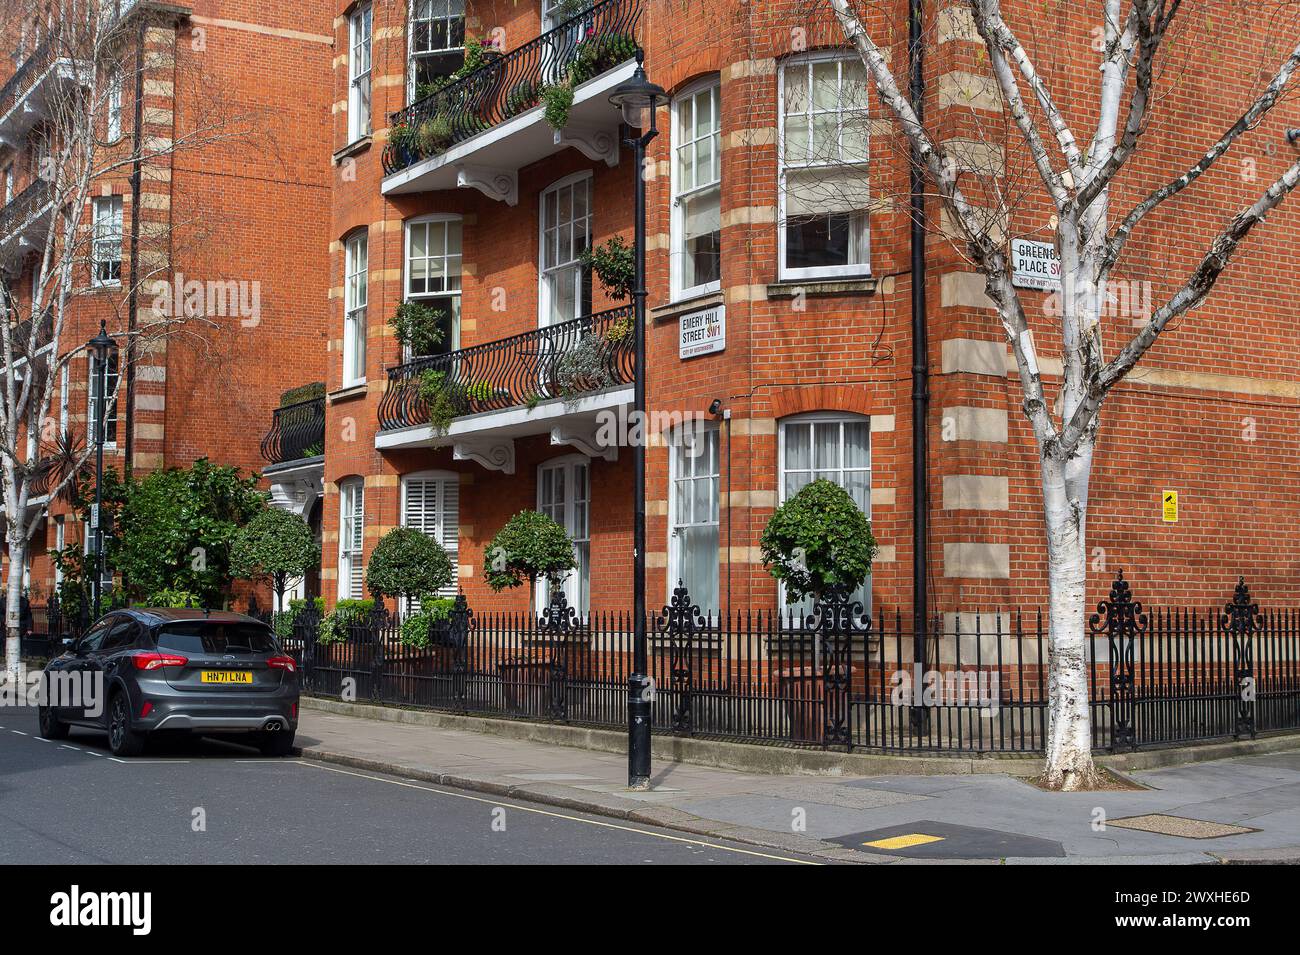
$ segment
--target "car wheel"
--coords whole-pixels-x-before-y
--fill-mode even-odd
[[[129,757],[138,755],[143,749],[144,735],[132,729],[128,699],[126,693],[120,692],[115,694],[110,702],[108,732],[110,749],[115,756]]]
[[[43,739],[56,740],[66,739],[69,734],[69,728],[66,724],[59,720],[53,709],[47,706],[39,706],[38,711],[39,734]]]
[[[258,748],[264,756],[283,757],[291,753],[295,735],[294,730],[281,730],[283,731],[262,732],[257,743]]]

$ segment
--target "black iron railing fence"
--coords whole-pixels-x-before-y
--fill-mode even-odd
[[[283,406],[274,410],[272,428],[261,441],[261,454],[264,460],[275,464],[317,456],[324,453],[325,417],[325,397],[321,396]]]
[[[442,355],[423,357],[388,369],[388,386],[377,411],[381,430],[428,424],[430,417],[426,375],[438,375],[433,392],[454,416],[508,408],[556,397],[568,398],[633,381],[633,307],[628,305]]]
[[[384,172],[390,174],[447,149],[541,103],[547,88],[561,83],[575,85],[592,78],[633,57],[637,47],[635,36],[644,0],[602,0],[510,53],[492,57],[486,64],[391,115],[389,139],[383,155]]]
[[[830,594],[804,620],[763,611],[705,618],[680,588],[669,606],[649,620],[651,674],[655,681],[654,728],[658,732],[780,744],[898,752],[1041,753],[1046,738],[1048,646],[1045,617],[1039,612],[944,615],[933,620],[922,662],[916,662],[909,613],[878,611],[868,619],[841,594]],[[628,613],[595,613],[581,619],[557,597],[545,615],[471,612],[461,597],[449,621],[432,627],[424,648],[402,643],[400,621],[381,614],[355,620],[338,643],[318,641],[319,615],[303,611],[285,628],[287,648],[300,660],[307,692],[353,700],[620,728],[626,725],[626,688],[632,660],[632,619]],[[1086,654],[1094,746],[1101,751],[1247,736],[1300,727],[1300,610],[1258,611],[1243,583],[1224,611],[1163,610],[1147,613],[1133,602],[1122,575],[1095,615]]]
[[[0,242],[6,241],[29,224],[51,200],[52,188],[48,181],[39,178],[34,180],[0,209]]]

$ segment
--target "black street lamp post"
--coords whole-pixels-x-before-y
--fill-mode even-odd
[[[94,553],[94,576],[92,584],[92,607],[89,619],[93,622],[101,612],[101,594],[103,571],[103,541],[102,486],[108,357],[114,343],[106,332],[105,322],[101,320],[101,327],[98,333],[87,345],[97,361],[95,370],[97,381],[95,408],[94,433],[96,448],[96,476],[95,501],[92,516],[92,525]]]
[[[656,109],[669,98],[662,88],[648,81],[643,67],[644,53],[638,49],[636,70],[630,79],[616,88],[609,97],[611,103],[622,111],[624,123],[638,134],[625,141],[635,150],[635,198],[634,221],[635,287],[632,293],[634,308],[634,415],[640,426],[640,439],[633,442],[634,488],[634,646],[633,674],[629,678],[629,699],[628,784],[631,789],[648,789],[651,769],[651,705],[653,686],[649,676],[645,590],[645,445],[648,434],[645,426],[646,398],[645,309],[646,301],[646,213],[645,154],[647,145],[658,135]]]

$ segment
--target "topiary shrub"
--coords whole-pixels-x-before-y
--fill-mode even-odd
[[[278,606],[284,606],[284,595],[291,583],[304,577],[311,569],[319,564],[320,552],[310,527],[301,516],[277,507],[270,507],[236,532],[231,544],[230,559],[231,573],[237,577],[254,581],[267,580],[275,590]]]
[[[199,596],[186,590],[170,588],[163,588],[148,595],[145,601],[145,606],[157,608],[181,608],[200,609],[203,605]]]
[[[439,598],[430,596],[421,599],[420,610],[407,616],[401,626],[401,642],[407,646],[420,649],[425,649],[439,642],[436,638],[436,630],[438,625],[448,621],[455,604],[455,598]]]
[[[573,542],[559,524],[551,518],[538,512],[525,510],[515,514],[497,533],[486,548],[484,572],[488,585],[497,592],[528,582],[531,596],[535,594],[535,586],[538,578],[546,578],[556,587],[577,565]]]
[[[784,583],[789,600],[798,601],[809,595],[818,597],[837,584],[852,592],[866,579],[878,548],[869,521],[843,488],[829,480],[819,479],[807,485],[777,509],[769,520],[760,540],[762,558],[772,576]]]
[[[437,592],[451,583],[454,577],[451,561],[439,543],[417,529],[398,526],[379,539],[370,557],[366,570],[367,589],[377,598],[392,597],[408,601],[412,598]]]

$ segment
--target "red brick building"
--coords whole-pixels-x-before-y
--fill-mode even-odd
[[[325,255],[329,201],[329,9],[317,0],[282,8],[238,0],[196,0],[182,4],[149,0],[112,0],[103,15],[118,17],[118,78],[106,109],[102,159],[83,220],[96,239],[74,282],[84,292],[71,299],[61,349],[79,350],[104,321],[119,347],[160,314],[177,314],[196,289],[204,305],[174,334],[151,336],[129,356],[110,357],[110,391],[120,371],[123,378],[106,425],[106,466],[137,472],[190,464],[200,456],[255,472],[268,462],[261,449],[269,431],[268,457],[299,457],[308,443],[299,426],[284,444],[273,424],[283,391],[324,379],[328,284]],[[4,223],[20,232],[0,249],[6,278],[23,306],[30,303],[35,254],[45,234],[49,187],[37,173],[50,128],[43,107],[57,87],[79,82],[41,22],[22,24],[0,69],[0,173],[4,182]],[[43,603],[56,585],[48,551],[84,538],[62,501],[32,503],[48,511],[31,544],[30,589],[33,603]],[[92,364],[83,351],[67,365],[50,409],[60,432],[69,430],[86,440]],[[112,163],[141,156],[137,187],[133,162]],[[310,513],[315,497],[294,504]],[[311,415],[299,410],[288,415],[297,422]]]
[[[578,543],[582,568],[568,583],[571,601],[598,610],[631,605],[632,453],[597,441],[599,425],[632,405],[626,302],[610,298],[578,253],[632,233],[633,163],[607,95],[631,74],[638,44],[650,78],[670,93],[648,163],[649,307],[647,384],[653,423],[648,447],[648,602],[657,606],[680,577],[705,608],[777,607],[781,595],[759,558],[758,537],[775,506],[816,475],[837,480],[868,511],[881,546],[869,588],[875,605],[909,607],[917,548],[913,532],[911,261],[907,152],[826,8],[815,3],[605,0],[596,3],[373,0],[335,6],[329,344],[322,583],[327,600],[364,595],[364,565],[377,538],[402,523],[436,535],[452,554],[471,607],[523,607],[524,593],[490,594],[482,578],[484,546],[512,513],[534,507],[556,516]],[[1300,597],[1299,548],[1274,530],[1296,515],[1297,359],[1287,294],[1295,262],[1297,209],[1286,204],[1247,244],[1210,301],[1167,334],[1105,409],[1088,530],[1096,592],[1123,566],[1138,592],[1200,604],[1225,600],[1240,573],[1272,601]],[[930,610],[1045,602],[1044,547],[1036,455],[1001,329],[937,202],[930,201],[925,256]],[[1177,63],[1186,67],[1146,132],[1144,156],[1114,188],[1117,210],[1187,166],[1237,117],[1282,56],[1250,24],[1214,21],[1215,36],[1188,35]],[[1221,225],[1292,160],[1281,114],[1251,133],[1249,163],[1222,163],[1185,199],[1150,216],[1118,269],[1123,294],[1105,336],[1112,351],[1145,301],[1163,301]],[[1024,160],[988,134],[1005,119],[964,3],[926,4],[925,115],[945,148],[973,177],[1015,184]],[[1095,28],[1060,5],[1008,4],[1056,82],[1096,70]],[[403,351],[389,322],[402,302],[420,302],[444,314],[444,342],[422,357]],[[873,5],[872,27],[906,76],[906,3]],[[1049,209],[1027,193],[1001,228],[1012,238],[1050,239]],[[1041,356],[1057,355],[1047,293],[1026,293]],[[419,385],[425,372],[442,373],[445,429],[433,426]],[[1164,520],[1164,491],[1180,492],[1178,521]],[[1084,125],[1092,107],[1082,96],[1069,109]],[[467,39],[472,68],[453,81]],[[683,442],[682,421],[700,422],[695,438]],[[567,84],[573,102],[539,90]]]

